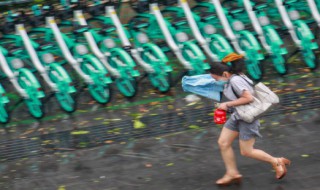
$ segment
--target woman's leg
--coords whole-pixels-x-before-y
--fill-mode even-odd
[[[240,138],[240,150],[242,155],[248,157],[262,161],[264,161],[269,163],[272,165],[276,172],[276,178],[280,179],[285,176],[285,175],[287,171],[285,164],[286,165],[290,164],[290,161],[288,159],[284,158],[278,158],[274,157],[263,151],[258,149],[256,149],[253,147],[255,142],[255,138],[253,138],[249,140],[241,140]]]
[[[274,157],[263,151],[258,149],[254,149],[255,138],[252,138],[248,140],[241,140],[240,138],[240,143],[239,141],[240,147],[241,155],[255,159],[262,161],[264,161],[273,164],[273,163],[277,163],[277,158]]]
[[[239,175],[239,171],[238,171],[235,159],[235,156],[232,147],[232,142],[238,137],[239,133],[236,131],[231,130],[225,127],[223,127],[218,142],[223,160],[225,165],[226,171],[226,175],[230,176],[234,176]]]

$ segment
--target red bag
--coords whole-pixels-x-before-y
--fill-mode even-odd
[[[227,114],[225,110],[217,109],[214,111],[214,122],[217,124],[224,124],[226,122],[227,118]]]

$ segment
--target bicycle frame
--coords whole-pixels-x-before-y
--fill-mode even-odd
[[[46,96],[42,90],[42,89],[40,84],[36,78],[31,71],[26,68],[23,68],[23,65],[21,64],[15,67],[11,65],[13,61],[17,61],[17,57],[12,57],[7,50],[0,46],[0,64],[3,71],[19,94],[23,99],[28,108],[31,115],[36,118],[40,118],[44,116],[43,108],[42,103],[40,99]],[[10,64],[7,62],[12,62]]]
[[[274,66],[277,71],[281,74],[283,74],[287,73],[286,64],[285,65],[286,60],[282,56],[282,55],[286,55],[288,52],[284,46],[284,44],[282,40],[278,34],[274,26],[267,22],[268,18],[266,14],[257,7],[254,11],[254,9],[251,4],[251,0],[243,0],[243,3],[250,19],[253,27],[258,35],[261,43],[263,46],[271,56],[273,60]],[[261,26],[260,22],[264,21],[262,20],[264,19],[266,23],[265,22],[263,26]]]
[[[307,0],[308,5],[312,15],[318,26],[320,29],[320,14],[318,8],[320,4],[320,1],[315,2],[315,0]]]
[[[191,74],[200,74],[204,73],[205,70],[210,68],[210,67],[206,62],[205,64],[206,59],[200,48],[195,44],[191,41],[186,41],[182,40],[180,43],[178,39],[173,39],[172,33],[173,33],[177,34],[182,32],[177,32],[174,28],[170,27],[170,23],[164,19],[161,13],[157,3],[151,3],[150,8],[154,21],[151,20],[150,22],[156,22],[160,28],[161,31],[167,43],[170,48],[174,53],[182,64],[189,70]],[[189,57],[187,56],[191,56],[189,60],[186,60],[184,56]]]
[[[40,48],[36,49],[40,45],[35,42],[31,40],[26,31],[23,24],[16,24],[16,33],[19,35],[17,39],[14,39],[18,42],[20,41],[25,48],[38,72],[43,78],[46,83],[50,88],[50,89],[55,95],[62,109],[67,112],[71,112],[75,111],[75,102],[74,98],[72,98],[70,94],[76,92],[76,88],[72,85],[72,81],[70,77],[63,67],[59,64],[55,62],[54,57],[49,51],[45,51]],[[49,56],[51,55],[53,59],[49,61],[46,66],[44,56]],[[49,48],[51,47],[46,47]]]
[[[216,62],[221,60],[221,57],[220,57],[211,50],[209,44],[209,39],[207,40],[205,39],[200,30],[198,25],[200,25],[200,19],[199,19],[196,21],[195,19],[196,15],[193,13],[191,11],[188,3],[187,0],[179,0],[179,7],[181,7],[183,14],[187,19],[188,23],[190,27],[194,37],[207,55],[209,56],[212,61],[216,61]]]
[[[127,52],[120,48],[115,47],[109,48],[105,46],[102,46],[105,48],[100,48],[105,50],[102,53],[100,49],[100,53],[104,54],[104,57],[112,56],[112,51],[117,51],[119,55],[120,54],[125,54],[124,57],[128,58],[126,62],[122,64],[126,64],[131,70],[132,68],[131,74],[135,77],[136,77],[140,75],[138,71],[135,70],[136,66],[135,62],[131,59],[130,55],[127,54]],[[105,37],[96,33],[94,30],[90,29],[89,28],[87,32],[84,32],[84,36],[86,40],[86,41],[90,46],[93,50],[94,48],[94,44],[98,45],[97,44],[97,40],[98,42],[102,42],[106,39],[110,39],[107,37]],[[88,26],[88,25],[85,19],[81,10],[76,10],[74,13],[74,20],[81,26]],[[118,77],[122,77],[124,76],[119,75]],[[107,66],[108,65],[109,67],[109,64],[105,65]],[[120,72],[118,71],[117,71],[118,73]],[[98,46],[97,47],[99,50]]]
[[[231,43],[234,47],[237,53],[245,55],[245,58],[247,70],[253,79],[257,80],[262,77],[261,65],[260,61],[264,59],[261,49],[260,45],[257,41],[252,33],[246,30],[240,29],[238,31],[234,31],[230,24],[230,22],[234,23],[239,22],[241,23],[241,21],[234,20],[229,14],[228,16],[228,11],[224,9],[221,5],[219,0],[211,0],[211,4],[207,3],[207,5],[211,11],[216,12],[226,34]]]
[[[9,114],[6,108],[6,104],[9,103],[9,99],[8,98],[5,94],[5,90],[1,84],[0,85],[0,123],[4,123],[2,124],[9,122]]]
[[[171,66],[166,64],[168,64],[168,58],[160,48],[155,44],[148,42],[143,43],[134,48],[131,44],[128,38],[129,33],[122,25],[117,15],[113,6],[106,6],[106,17],[111,19],[113,24],[116,26],[118,35],[121,40],[123,47],[128,48],[130,47],[130,53],[135,59],[146,71],[153,86],[159,90],[165,92],[169,90],[171,85],[170,76],[168,76],[172,70]],[[139,40],[136,37],[135,35],[135,40]]]
[[[137,88],[134,77],[140,76],[140,72],[136,70],[136,64],[130,56],[126,51],[120,48],[112,46],[108,47],[104,41],[109,40],[113,41],[111,38],[100,35],[93,29],[89,29],[83,33],[86,40],[91,48],[91,49],[95,49],[96,54],[101,56],[101,53],[104,57],[104,58],[110,67],[116,71],[118,75],[116,80],[116,84],[122,94],[127,97],[132,97],[136,94]],[[87,27],[88,25],[85,19],[81,10],[75,10],[74,13],[74,19],[79,25],[83,27]],[[99,49],[97,43],[101,44]]]
[[[78,73],[85,81],[89,87],[89,91],[94,99],[99,103],[104,104],[110,101],[110,89],[108,86],[112,81],[109,76],[109,74],[105,68],[97,58],[85,51],[81,53],[77,48],[79,46],[85,46],[78,43],[73,42],[67,35],[61,33],[53,17],[49,16],[50,17],[46,17],[47,28],[45,32],[46,32],[47,40],[54,38],[60,48],[60,52]],[[39,30],[38,31],[42,32],[46,29]],[[33,31],[37,31],[36,29]]]
[[[288,30],[294,42],[301,52],[304,60],[306,64],[310,69],[314,69],[317,67],[318,63],[318,59],[314,52],[313,51],[318,48],[318,44],[316,43],[315,38],[307,24],[302,20],[299,19],[299,14],[295,8],[291,7],[289,11],[291,12],[291,17],[295,17],[293,21],[292,21],[286,8],[283,1],[281,0],[275,0],[276,5],[284,23]]]
[[[118,17],[114,8],[115,7],[109,6],[107,6],[106,9],[106,13],[105,17],[110,18],[110,21],[111,19],[113,25],[115,25],[118,36],[121,42],[123,47],[128,48],[130,47],[130,51],[129,51],[132,56],[140,66],[142,66],[147,73],[153,73],[156,71],[151,66],[142,59],[137,49],[133,48],[127,36],[128,36],[125,31]]]

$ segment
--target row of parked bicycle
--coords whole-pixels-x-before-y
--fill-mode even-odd
[[[257,80],[261,79],[263,70],[263,61],[266,55],[270,57],[277,72],[284,75],[287,71],[286,56],[288,52],[278,32],[282,30],[288,31],[301,54],[306,65],[311,69],[315,69],[318,63],[317,55],[313,51],[319,48],[315,38],[308,25],[308,21],[299,19],[299,11],[309,12],[320,27],[320,15],[315,0],[308,0],[308,2],[275,0],[273,8],[271,2],[257,4],[249,0],[225,1],[222,6],[219,0],[199,1],[192,9],[186,0],[147,0],[130,1],[131,6],[138,14],[125,25],[120,22],[113,2],[96,0],[90,1],[62,0],[59,9],[51,5],[39,6],[35,4],[32,8],[32,14],[21,11],[15,12],[11,11],[7,13],[1,27],[3,35],[0,39],[0,61],[2,76],[8,78],[14,88],[23,99],[31,115],[37,119],[44,116],[42,99],[46,96],[43,90],[45,84],[54,95],[63,111],[72,112],[76,110],[76,101],[74,95],[78,90],[74,85],[75,79],[71,78],[64,66],[70,65],[86,85],[93,99],[102,104],[109,103],[111,95],[110,83],[114,83],[121,94],[127,97],[133,97],[137,91],[137,79],[141,74],[136,66],[140,66],[154,87],[163,93],[171,88],[171,78],[172,66],[165,52],[171,51],[189,75],[204,74],[209,67],[208,60],[215,62],[219,61],[226,55],[234,51],[245,56],[247,71],[251,78]],[[9,100],[0,84],[0,122],[5,123],[9,121],[10,115],[7,108]],[[282,19],[285,27],[277,27],[269,20],[268,15],[274,16]],[[253,26],[252,31],[245,29],[249,25]],[[42,76],[43,83],[35,76]],[[311,7],[306,10],[306,4]],[[166,5],[161,11],[162,5]],[[91,16],[85,17],[85,13]]]

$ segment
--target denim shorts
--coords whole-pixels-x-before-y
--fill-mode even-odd
[[[251,123],[248,123],[242,120],[238,119],[237,118],[235,113],[233,113],[229,119],[227,121],[224,126],[225,127],[233,131],[239,132],[239,136],[240,140],[249,140],[252,138],[260,137],[261,138],[262,136],[259,131],[260,125],[260,124],[259,120],[255,120]]]

